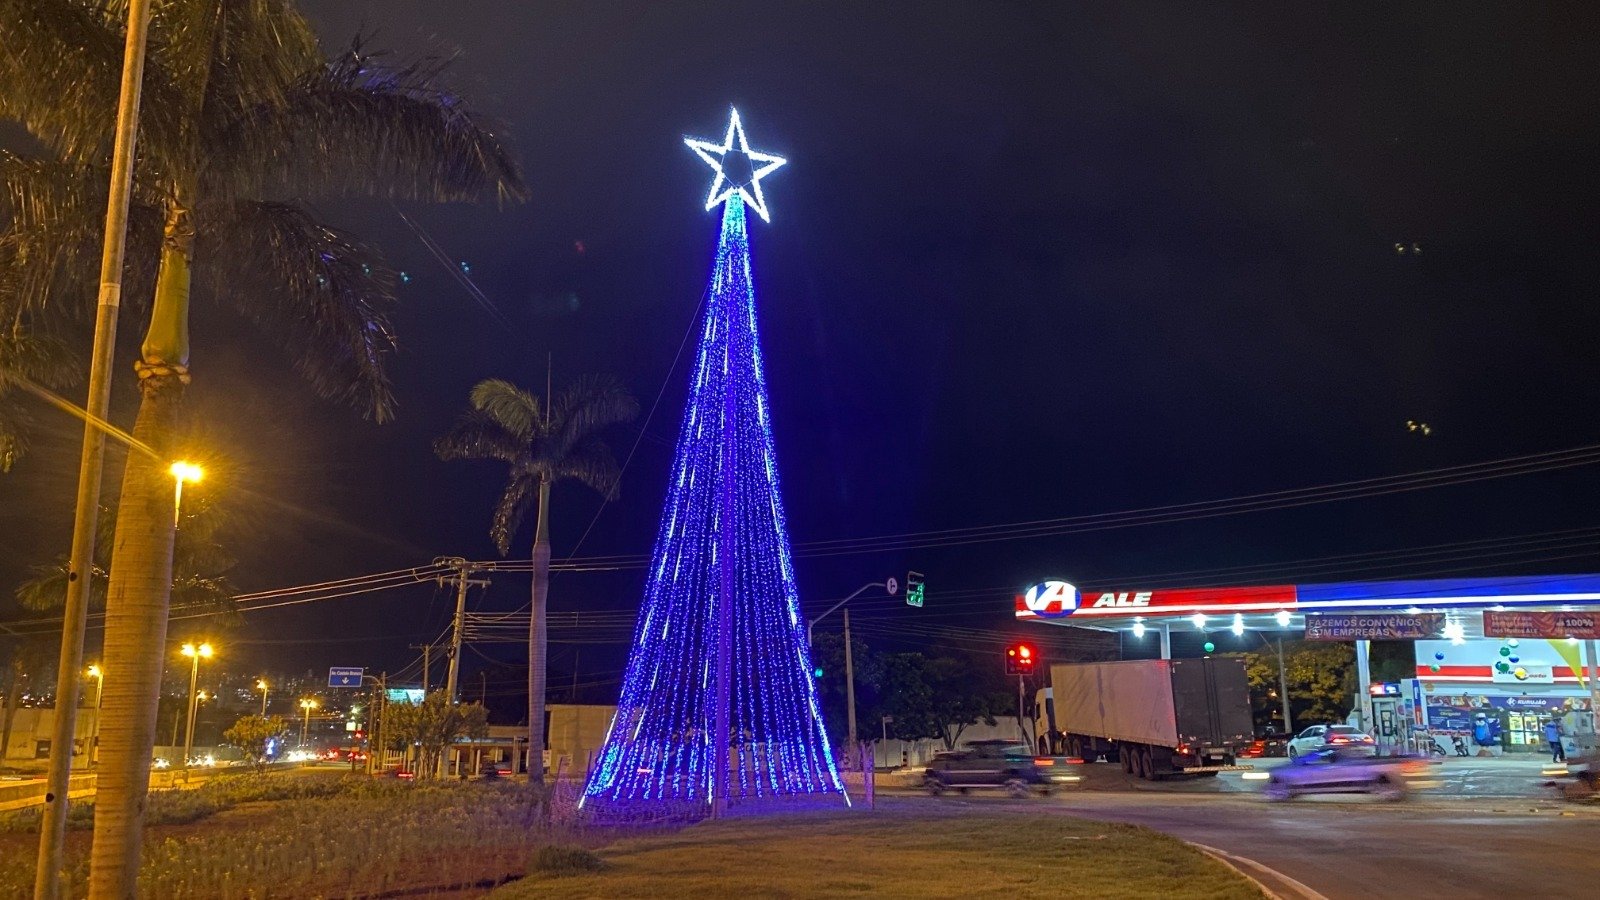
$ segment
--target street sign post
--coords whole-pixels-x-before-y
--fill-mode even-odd
[[[920,608],[924,606],[924,577],[922,573],[909,571],[906,578],[905,602],[909,606]]]
[[[330,667],[328,681],[328,686],[336,688],[361,687],[364,676],[364,667]]]

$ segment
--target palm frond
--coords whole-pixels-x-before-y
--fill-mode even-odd
[[[197,216],[196,270],[215,297],[232,301],[244,316],[282,336],[293,354],[297,371],[324,397],[352,403],[380,423],[392,417],[393,401],[385,366],[387,356],[396,346],[386,313],[393,300],[394,274],[376,254],[342,233],[318,222],[300,205],[249,201],[202,207]]]
[[[118,105],[124,48],[124,4],[91,0],[0,0],[0,118],[14,119],[62,158],[80,163],[99,162],[109,157]],[[179,109],[172,103],[171,82],[155,58],[146,61],[140,121],[142,155],[157,159],[176,142]]]
[[[500,554],[504,556],[509,553],[511,541],[537,495],[538,476],[529,470],[522,470],[516,472],[509,480],[496,506],[491,524],[490,534]]]
[[[580,446],[584,439],[607,426],[628,421],[637,416],[639,408],[637,402],[615,377],[600,375],[589,375],[581,377],[564,390],[556,400],[553,412],[556,433],[553,437],[552,458],[559,459]]]
[[[503,426],[509,434],[525,439],[531,438],[540,428],[541,406],[539,398],[504,379],[485,379],[474,386],[469,396],[470,402],[473,408],[488,415]]]
[[[282,105],[248,108],[207,138],[206,191],[274,197],[291,190],[298,194],[365,195],[436,201],[521,200],[527,196],[519,168],[499,138],[468,112],[463,102],[440,84],[441,65],[430,61],[388,68],[357,43],[334,62],[313,69],[294,84]]]
[[[9,222],[0,236],[0,310],[36,310],[53,307],[71,318],[86,319],[93,309],[93,299],[98,288],[98,265],[103,233],[108,176],[106,168],[26,158],[0,150],[0,220]],[[161,231],[161,213],[145,191],[136,187],[129,214],[123,296],[135,299],[147,296],[153,284]]]
[[[52,565],[30,567],[30,577],[16,588],[14,596],[20,606],[31,611],[47,611],[61,608],[65,605],[69,568],[68,561],[64,558]],[[98,565],[93,568],[90,581],[90,606],[99,608],[104,606],[108,582],[107,571]]]
[[[485,412],[474,409],[463,414],[447,433],[436,439],[433,445],[435,454],[442,460],[495,460],[515,466],[524,462],[528,452],[527,442],[507,430],[503,424]]]
[[[582,483],[611,500],[616,499],[620,472],[615,456],[607,444],[595,438],[588,438],[560,461],[554,473],[558,479],[570,478]]]
[[[203,123],[229,121],[246,111],[260,107],[281,108],[290,88],[302,74],[322,63],[314,31],[292,2],[283,0],[188,0],[160,5],[152,23],[154,54],[172,75],[176,86],[205,85],[204,96],[186,97],[194,111],[204,110]]]

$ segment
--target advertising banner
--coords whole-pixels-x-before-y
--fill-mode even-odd
[[[1310,640],[1342,641],[1357,640],[1414,640],[1436,638],[1442,631],[1446,620],[1442,613],[1423,613],[1419,614],[1334,614],[1310,615],[1306,617],[1305,639]]]
[[[1485,611],[1483,615],[1483,630],[1486,637],[1556,638],[1600,639],[1600,614],[1592,612],[1551,612]]]

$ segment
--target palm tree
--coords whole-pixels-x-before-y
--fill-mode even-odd
[[[551,550],[548,525],[550,488],[558,481],[573,479],[609,497],[614,494],[619,474],[614,455],[596,434],[607,426],[629,421],[638,413],[637,401],[612,379],[593,376],[581,378],[549,403],[503,379],[485,379],[470,392],[470,408],[434,446],[440,459],[490,459],[507,465],[507,482],[492,517],[490,534],[501,556],[508,555],[513,538],[530,507],[536,505],[529,642],[529,776],[532,783],[542,783],[547,652],[546,614]]]
[[[141,397],[132,437],[150,453],[130,453],[123,477],[107,604],[105,712],[89,896],[119,898],[134,893],[172,579],[173,491],[166,470],[174,452],[189,369],[189,305],[193,292],[229,303],[245,318],[272,331],[300,371],[323,396],[350,402],[380,422],[393,412],[384,363],[395,342],[386,316],[396,278],[373,251],[316,219],[302,195],[369,195],[435,201],[522,198],[519,171],[498,139],[438,84],[438,65],[385,66],[358,43],[330,63],[323,56],[313,31],[291,0],[168,0],[154,5],[128,236],[129,277],[123,294],[134,302],[154,279],[148,326],[136,365]],[[124,6],[103,0],[0,0],[0,117],[17,120],[51,153],[47,160],[0,159],[10,222],[0,240],[0,284],[22,285],[31,316],[84,305],[94,294],[92,255],[98,238],[121,63]]]
[[[207,616],[207,625],[228,627],[239,623],[233,598],[237,591],[226,574],[236,562],[218,540],[217,534],[225,518],[208,496],[185,495],[181,525],[174,540],[171,610],[189,616]],[[52,564],[31,566],[31,576],[15,589],[15,598],[22,608],[35,611],[59,610],[66,602],[69,562],[63,557]],[[101,507],[88,594],[91,607],[104,606],[109,578],[109,562],[115,534],[116,506],[112,504]]]

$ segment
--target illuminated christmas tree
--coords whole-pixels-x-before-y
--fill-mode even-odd
[[[689,801],[721,810],[728,801],[798,794],[843,793],[816,698],[783,510],[757,324],[745,210],[768,219],[759,181],[786,162],[778,157],[750,151],[736,110],[723,142],[685,141],[716,172],[706,210],[723,205],[721,232],[684,416],[618,709],[585,791],[585,802]]]

